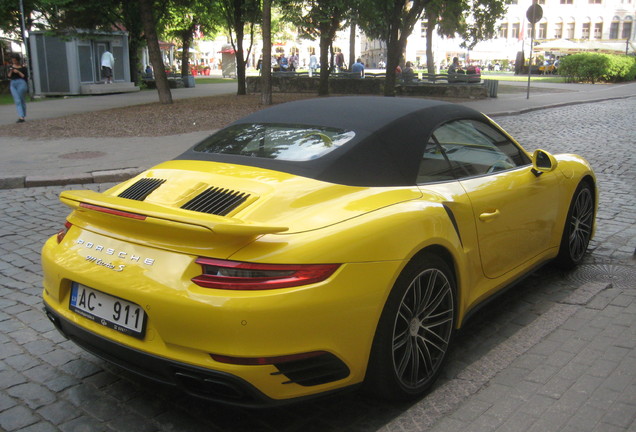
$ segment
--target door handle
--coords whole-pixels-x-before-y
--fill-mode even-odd
[[[500,210],[496,209],[492,211],[485,212],[479,215],[479,219],[484,222],[489,222],[495,219],[500,215]]]

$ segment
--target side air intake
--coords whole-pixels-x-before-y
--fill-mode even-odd
[[[184,209],[199,212],[224,216],[229,213],[247,200],[250,195],[242,192],[233,191],[216,187],[213,187],[206,190],[185,204],[180,208]]]
[[[165,179],[143,178],[135,183],[117,196],[124,198],[140,201],[144,201],[146,197],[160,186],[166,181]]]

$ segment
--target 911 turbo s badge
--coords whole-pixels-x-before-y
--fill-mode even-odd
[[[123,271],[126,266],[127,265],[115,265],[111,263],[103,261],[103,260],[96,257],[90,255],[86,257],[86,260],[92,262],[97,265],[119,272]]]
[[[98,252],[124,260],[126,260],[137,263],[141,263],[148,266],[152,266],[155,262],[155,258],[137,256],[124,251],[119,251],[113,248],[106,248],[105,246],[81,239],[76,240],[76,244],[83,245],[84,248],[89,249],[94,252]],[[126,265],[116,265],[110,262],[105,261],[98,257],[91,255],[87,255],[86,260],[115,271],[123,271]]]

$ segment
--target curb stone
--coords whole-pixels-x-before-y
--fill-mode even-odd
[[[14,189],[51,186],[60,186],[76,184],[102,183],[121,182],[136,176],[146,169],[139,167],[131,168],[107,170],[88,173],[75,174],[59,176],[21,176],[0,178],[0,189]]]

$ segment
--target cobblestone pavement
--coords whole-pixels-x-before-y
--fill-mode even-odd
[[[587,156],[597,173],[601,192],[596,237],[584,265],[569,274],[545,266],[488,307],[459,334],[444,375],[429,396],[408,405],[393,405],[365,399],[353,392],[282,408],[259,410],[248,410],[210,404],[138,378],[89,354],[62,338],[41,312],[39,250],[44,240],[60,228],[68,210],[56,199],[63,187],[0,190],[0,430],[13,431],[304,431],[542,431],[636,431],[636,263],[633,256],[636,243],[636,180],[634,99],[558,108],[496,119],[529,149],[540,147],[554,153],[573,152]],[[110,185],[92,185],[85,187],[100,190]]]

